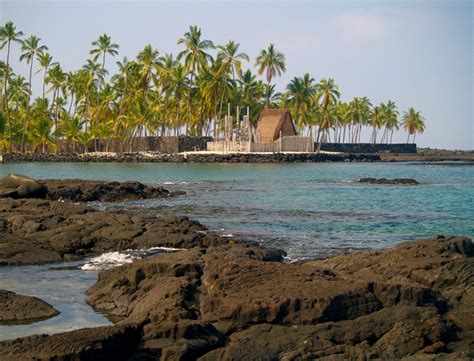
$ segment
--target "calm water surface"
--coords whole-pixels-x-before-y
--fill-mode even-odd
[[[168,200],[150,200],[124,203],[116,205],[96,204],[100,208],[119,207],[141,209],[158,214],[181,214],[197,220],[223,234],[229,234],[285,249],[291,259],[319,257],[342,251],[385,247],[400,241],[433,236],[437,234],[474,236],[474,166],[458,164],[358,163],[259,164],[178,164],[64,163],[25,163],[21,164],[0,164],[0,174],[17,173],[37,178],[74,178],[116,180],[138,180],[145,183],[163,186],[172,190],[186,190],[188,195]],[[47,266],[40,266],[36,276],[42,279],[71,277],[78,286],[74,297],[82,297],[80,301],[85,313],[65,312],[63,325],[67,327],[77,321],[79,327],[107,322],[103,316],[92,312],[84,302],[84,290],[94,282],[96,274],[77,270],[67,274],[52,270]],[[33,272],[27,266],[14,269],[0,269],[0,287],[29,294],[28,284],[36,281],[28,276]],[[360,184],[354,181],[361,177],[416,178],[421,184],[417,186],[396,186]],[[54,305],[69,304],[67,300],[55,300],[46,293],[42,298]],[[15,283],[27,285],[23,288],[14,289]],[[4,338],[5,328],[0,328],[0,338]],[[48,327],[56,325],[52,318]],[[20,329],[15,335],[23,335]]]

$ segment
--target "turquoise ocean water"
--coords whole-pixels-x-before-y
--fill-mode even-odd
[[[95,204],[99,208],[120,207],[139,209],[157,214],[180,214],[195,219],[222,234],[229,234],[286,250],[290,259],[303,259],[323,256],[343,251],[384,247],[406,240],[430,237],[437,234],[474,236],[474,166],[456,163],[421,164],[417,163],[336,163],[272,164],[155,164],[89,163],[21,163],[15,164],[0,164],[0,176],[10,173],[24,174],[36,178],[75,178],[117,180],[138,180],[145,183],[163,186],[172,190],[185,190],[188,195],[168,200],[150,200],[115,204]],[[97,273],[74,270],[62,271],[61,279],[71,277],[80,284],[79,291],[68,296],[74,300],[79,299],[78,309],[67,310],[55,320],[44,321],[47,333],[52,327],[59,331],[69,329],[75,321],[81,326],[107,323],[102,315],[93,313],[83,301],[83,290],[94,281]],[[31,267],[0,268],[0,287],[27,294]],[[368,185],[355,182],[361,177],[414,178],[422,184],[415,186]],[[0,326],[0,338],[8,338],[29,333],[19,327]],[[55,300],[54,291],[41,295],[51,302],[64,308],[67,302]],[[43,273],[43,279],[46,283],[52,266],[41,266],[34,272]],[[35,328],[36,333],[42,330],[40,321]]]

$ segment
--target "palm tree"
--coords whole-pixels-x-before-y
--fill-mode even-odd
[[[206,50],[215,48],[214,44],[208,40],[201,40],[201,29],[196,26],[190,26],[189,31],[185,33],[183,38],[180,38],[177,42],[177,44],[184,44],[186,48],[178,53],[177,60],[179,61],[184,58],[184,64],[186,71],[190,73],[190,82],[191,86],[189,88],[187,102],[187,117],[188,123],[190,116],[190,107],[191,89],[194,76],[207,68],[208,62],[213,62],[212,56],[206,52]]]
[[[158,58],[159,52],[153,48],[149,43],[142,51],[140,51],[137,57],[137,61],[141,68],[140,71],[141,75],[141,79],[142,86],[146,94],[148,91],[150,84],[151,77],[153,69],[158,65]]]
[[[22,133],[22,152],[25,153],[25,139],[26,127],[28,127],[29,121],[29,116],[30,102],[32,81],[33,65],[34,59],[36,55],[42,53],[49,49],[44,45],[39,45],[41,39],[33,35],[32,35],[22,42],[21,51],[20,62],[26,59],[26,63],[30,65],[29,70],[29,86],[27,103],[26,118],[26,126]]]
[[[282,95],[271,81],[285,71],[285,56],[271,44],[259,53],[255,63],[257,74],[253,74],[251,69],[242,72],[243,64],[250,59],[245,53],[239,51],[241,45],[231,40],[217,47],[215,62],[209,51],[215,47],[211,41],[202,39],[201,29],[193,25],[177,43],[184,45],[176,59],[170,54],[161,55],[150,45],[146,45],[131,62],[127,58],[117,63],[118,71],[108,80],[106,66],[107,56],[118,54],[118,46],[105,33],[92,43],[91,59],[80,69],[66,74],[41,44],[39,38],[31,36],[23,42],[19,39],[22,35],[11,22],[0,28],[0,48],[6,48],[6,62],[0,62],[0,150],[10,143],[10,151],[21,143],[23,151],[31,144],[44,151],[53,150],[51,139],[65,138],[69,148],[72,142],[82,143],[84,152],[94,137],[105,140],[106,150],[111,141],[120,141],[122,151],[127,142],[133,147],[135,137],[149,134],[178,135],[185,129],[186,133],[195,135],[210,134],[213,124],[215,137],[222,129],[221,115],[225,103],[247,107],[250,121],[254,127],[263,107],[288,107],[300,131],[306,131],[312,136],[316,125],[319,129],[316,138],[319,144],[326,141],[344,142],[348,133],[348,142],[360,142],[363,127],[372,126],[372,142],[376,141],[380,128],[382,132],[381,142],[391,143],[394,131],[399,129],[398,112],[394,102],[390,101],[373,107],[368,97],[357,97],[346,103],[341,103],[339,89],[333,79],[323,79],[317,84],[309,74],[293,78]],[[14,74],[10,62],[11,42],[21,42],[21,60],[26,60],[29,70],[29,83],[23,76]],[[425,128],[423,117],[411,108],[403,116],[403,126],[413,138]],[[42,72],[42,95],[33,101],[33,75]],[[33,74],[35,59],[40,68]],[[267,76],[259,81],[258,74]],[[233,106],[230,114],[238,113]],[[94,142],[94,148],[100,143]]]
[[[84,120],[85,130],[86,134],[88,130],[88,120],[90,129],[92,126],[92,119],[90,111],[91,105],[90,106],[91,100],[90,102],[91,95],[96,88],[96,74],[100,74],[101,68],[99,64],[89,58],[86,63],[83,67],[86,75],[87,72],[87,76],[83,78],[84,82],[83,84],[84,90],[84,104],[82,109],[82,113]]]
[[[266,106],[269,107],[270,99],[268,98],[270,85],[271,81],[274,76],[279,76],[286,71],[285,62],[285,55],[281,52],[275,49],[274,44],[270,44],[267,50],[264,49],[260,51],[259,55],[257,56],[255,66],[259,67],[257,71],[260,76],[265,72],[266,73],[267,87],[267,91]]]
[[[97,61],[102,54],[102,69],[106,68],[105,67],[106,54],[113,56],[118,55],[119,44],[111,43],[111,39],[108,35],[104,33],[104,34],[100,36],[97,40],[92,42],[91,44],[94,48],[90,52],[91,55],[93,55],[93,61]]]
[[[58,64],[58,63],[52,61],[53,58],[47,51],[37,52],[37,61],[39,62],[41,69],[44,69],[43,78],[42,93],[42,97],[44,100],[45,96],[45,89],[46,83],[45,81],[49,68]],[[40,70],[36,71],[39,72]]]
[[[385,140],[386,143],[388,143],[388,135],[390,131],[390,144],[392,143],[392,139],[394,130],[399,130],[398,117],[398,112],[396,108],[396,104],[390,100],[385,104],[381,104],[384,121],[385,130],[381,141]]]
[[[222,75],[223,90],[222,91],[219,112],[219,117],[221,117],[222,111],[222,107],[225,94],[227,87],[229,77],[229,73],[232,73],[232,80],[235,80],[236,73],[240,77],[242,74],[242,64],[243,60],[249,61],[248,55],[244,53],[239,53],[238,51],[240,44],[233,41],[229,41],[224,45],[220,45],[216,47],[220,50],[217,55],[217,61],[220,65],[217,72],[217,76]]]
[[[186,71],[183,65],[179,63],[177,63],[171,76],[171,82],[169,86],[174,95],[175,104],[176,110],[175,120],[173,124],[177,136],[180,125],[180,113],[181,101],[184,93],[190,85],[190,81],[186,76]]]
[[[28,96],[29,86],[24,77],[20,75],[16,76],[12,75],[7,95],[9,99],[11,99],[14,104],[13,112],[16,117],[10,117],[6,120],[8,120],[10,139],[10,149],[12,149],[13,135],[13,127],[14,129],[13,119],[16,119],[17,123],[16,125],[18,126],[21,132],[25,127],[23,114],[21,114],[22,109],[24,104],[26,106],[26,100]],[[9,107],[8,103],[6,107]]]
[[[8,95],[7,91],[9,78],[9,70],[10,72],[9,62],[11,47],[11,43],[14,42],[21,43],[21,38],[24,34],[20,31],[16,31],[16,27],[12,21],[8,21],[4,26],[0,28],[0,50],[7,46],[6,67],[6,74],[4,75],[5,81],[4,79],[3,100],[4,100],[3,107],[4,112],[6,115],[6,120],[8,124],[10,121],[9,117],[8,100]],[[10,152],[12,152],[12,144],[10,139]]]
[[[311,104],[316,92],[316,86],[313,84],[314,80],[307,72],[302,78],[296,77],[292,79],[286,88],[288,92],[288,97],[286,101],[292,110],[293,118],[296,122],[299,129],[301,129],[309,123],[309,119]]]
[[[321,117],[318,132],[317,138],[318,148],[318,153],[321,145],[321,137],[320,139],[321,131],[326,134],[333,125],[333,121],[338,118],[336,118],[336,110],[335,108],[340,97],[339,88],[333,79],[329,78],[330,79],[321,79],[319,83],[316,86],[316,90],[315,103],[316,107],[320,107]]]
[[[55,139],[57,143],[59,132],[59,125],[58,112],[53,111],[58,108],[58,103],[64,103],[59,93],[65,84],[66,77],[66,73],[62,69],[59,64],[51,68],[46,79],[46,83],[51,84],[51,88],[46,92],[53,92],[53,97],[51,102],[50,111],[51,114],[57,116],[54,116],[55,130]]]
[[[371,138],[371,142],[376,145],[377,131],[377,130],[381,128],[383,125],[384,118],[383,117],[383,109],[381,105],[379,106],[374,106],[370,114],[370,125],[373,129]]]
[[[407,143],[408,143],[411,135],[413,135],[413,142],[415,142],[415,138],[417,133],[423,133],[425,129],[425,120],[420,111],[416,111],[413,107],[409,107],[408,111],[404,112],[402,119],[402,126],[408,133]]]
[[[111,43],[111,39],[108,35],[104,33],[104,34],[100,36],[97,40],[92,42],[91,44],[94,48],[90,52],[91,55],[93,55],[93,61],[97,61],[98,58],[102,55],[101,73],[104,77],[106,73],[105,67],[106,55],[107,53],[113,57],[118,54],[119,44]],[[97,98],[97,105],[100,101],[100,94],[104,80],[102,76],[100,79]]]

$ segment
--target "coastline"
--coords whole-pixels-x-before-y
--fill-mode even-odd
[[[0,159],[0,163],[41,162],[111,162],[124,163],[128,162],[147,163],[306,163],[329,162],[461,162],[474,163],[474,151],[457,151],[422,148],[416,153],[341,153],[333,152],[307,153],[293,153],[289,152],[279,153],[234,153],[224,154],[217,152],[198,151],[172,154],[157,152],[114,153],[110,152],[80,153],[11,153],[5,153]]]
[[[473,355],[474,336],[473,301],[474,246],[470,238],[437,236],[430,239],[403,242],[384,249],[353,252],[290,264],[283,261],[285,252],[208,232],[206,227],[184,217],[157,217],[152,214],[127,210],[102,210],[88,208],[89,201],[75,204],[76,196],[56,200],[56,191],[37,194],[29,179],[22,179],[18,187],[28,183],[32,192],[21,199],[0,198],[0,235],[6,248],[2,264],[6,267],[77,259],[109,250],[161,246],[181,248],[176,252],[154,256],[100,271],[97,281],[86,292],[88,305],[114,320],[114,325],[81,329],[49,335],[34,335],[0,342],[0,358],[14,361],[20,358],[59,359],[77,358],[126,360],[132,357],[214,360],[247,358],[296,360],[326,357],[336,359],[370,358],[381,359],[399,359],[409,357],[469,360]],[[45,184],[64,187],[64,194],[78,194],[80,182],[89,185],[91,181],[47,180]],[[113,183],[120,191],[125,190],[122,183]],[[11,254],[8,245],[20,247]]]

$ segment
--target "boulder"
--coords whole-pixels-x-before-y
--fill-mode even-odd
[[[58,180],[56,179],[43,180],[49,189],[46,198],[52,200],[62,200],[74,202],[89,202],[93,201],[112,202],[118,202],[145,199],[160,198],[167,198],[184,194],[182,191],[176,192],[171,192],[162,187],[152,187],[136,181],[117,182],[111,181],[86,180],[64,179]]]
[[[201,224],[181,216],[170,216],[158,217],[144,213],[128,212],[121,210],[99,211],[84,205],[37,199],[6,199],[0,199],[0,265],[14,265],[35,264],[63,260],[70,260],[108,251],[124,249],[147,249],[153,247],[189,248],[223,244],[236,241],[231,239],[212,234]]]
[[[378,184],[399,185],[416,185],[420,183],[414,179],[408,178],[402,178],[390,179],[382,178],[378,179],[374,178],[361,178],[360,180],[359,178],[359,183]]]
[[[76,202],[90,202],[94,201],[113,202],[119,202],[144,199],[161,198],[166,198],[186,194],[182,191],[171,192],[162,187],[156,187],[145,185],[137,181],[117,182],[110,181],[71,179],[47,179],[40,182],[31,178],[20,175],[10,174],[0,179],[0,198],[35,198]]]
[[[13,174],[9,174],[5,176],[0,178],[0,198],[8,197],[17,199],[20,198],[43,198],[47,194],[48,190],[47,186],[29,177]]]
[[[332,360],[361,359],[453,359],[468,360],[474,356],[473,298],[474,262],[472,241],[463,237],[439,238],[408,242],[383,251],[370,251],[336,256],[323,260],[294,264],[269,261],[270,257],[260,249],[241,244],[212,246],[155,257],[101,272],[98,281],[88,292],[88,302],[96,309],[122,318],[121,323],[144,323],[140,351],[158,359],[185,359],[220,360],[224,359],[291,360],[327,359]]]
[[[0,342],[0,359],[6,361],[41,360],[56,360],[60,361],[73,360],[128,360],[130,356],[134,354],[140,339],[140,329],[139,325],[118,325],[83,329],[52,335],[37,335]]]
[[[18,324],[31,323],[50,318],[59,314],[59,312],[47,303],[35,297],[20,295],[10,291],[0,290],[0,323],[12,325],[13,324]]]

